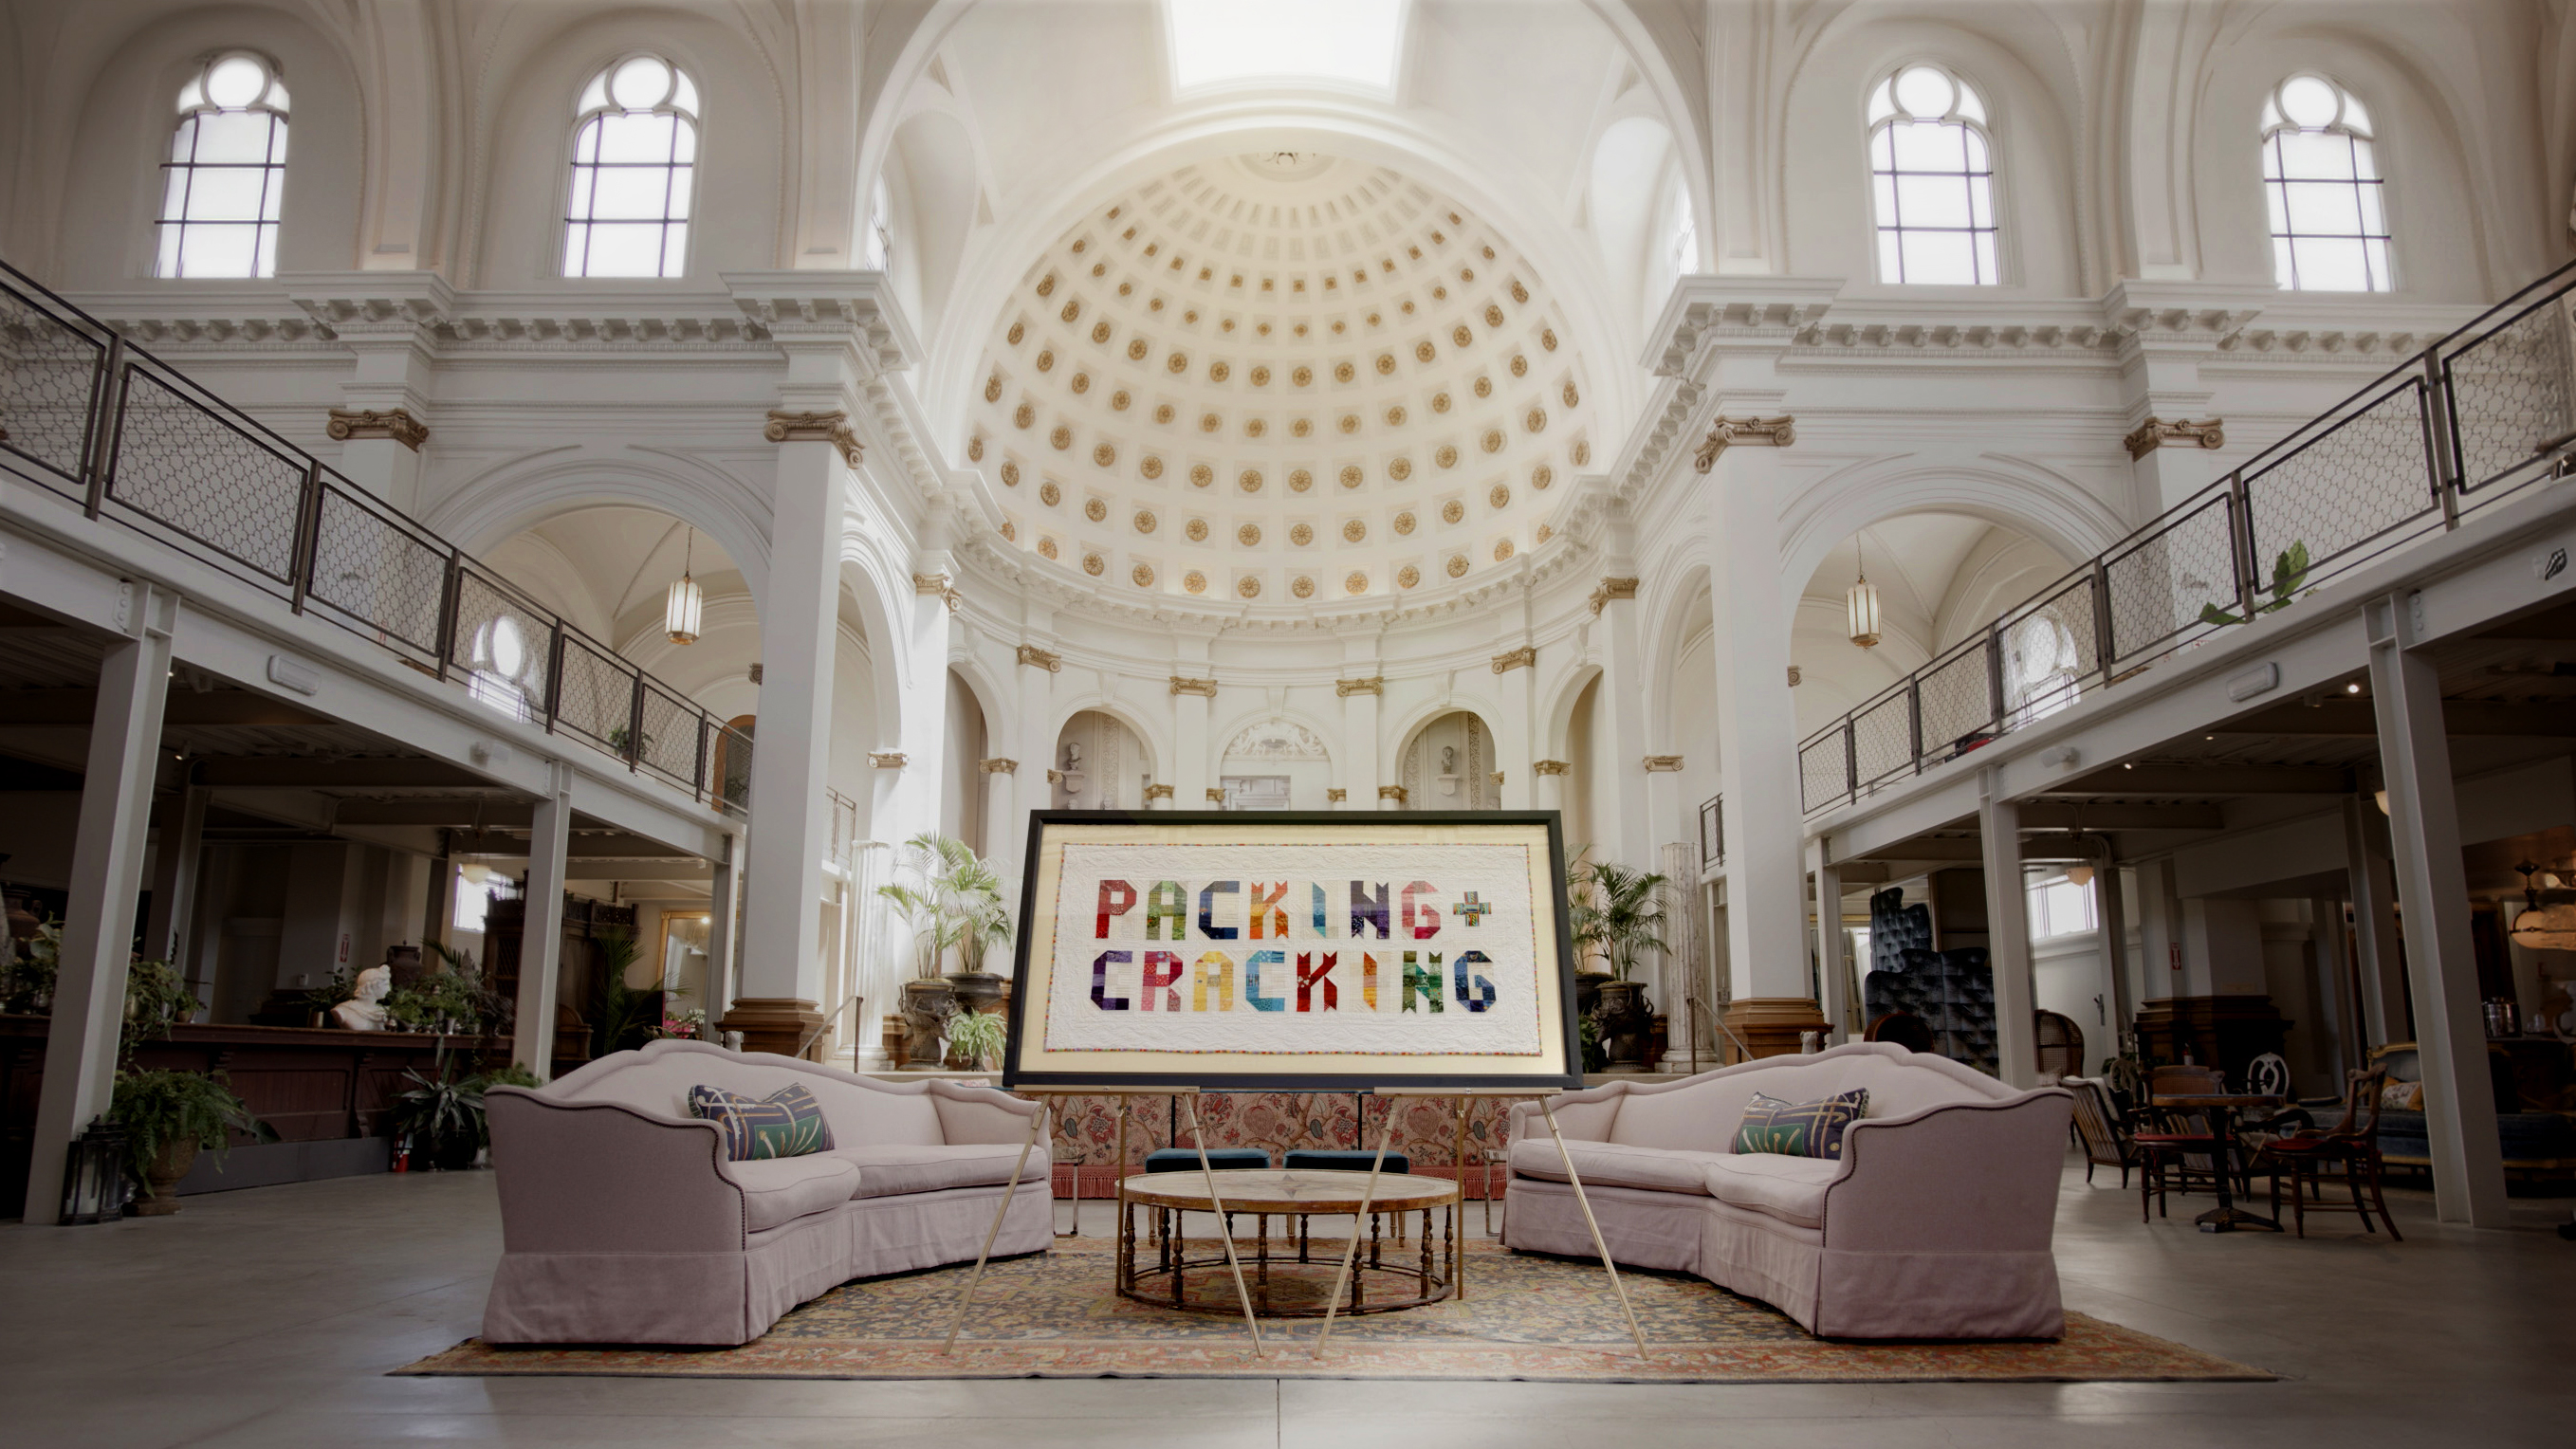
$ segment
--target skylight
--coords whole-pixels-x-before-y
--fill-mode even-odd
[[[1406,0],[1165,0],[1176,87],[1185,90],[1218,83],[1258,80],[1307,80],[1392,90]]]

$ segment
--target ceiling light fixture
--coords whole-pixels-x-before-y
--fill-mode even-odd
[[[1846,594],[1848,635],[1854,644],[1864,650],[1873,647],[1881,640],[1881,614],[1878,592],[1867,580],[1860,554],[1861,542],[1855,534],[1856,580]]]
[[[691,527],[684,555],[683,577],[669,586],[666,598],[665,625],[668,638],[673,644],[690,645],[700,637],[704,602],[703,588],[692,577],[694,532]]]
[[[2525,876],[2525,909],[2516,916],[2508,935],[2513,944],[2530,950],[2576,951],[2576,891],[2535,889],[2533,877],[2541,868],[2527,861],[2515,868]],[[2544,874],[2539,879],[2546,881],[2555,878]]]
[[[2345,688],[2346,695],[2359,695],[2362,691],[2362,686],[2358,681],[2348,682]]]

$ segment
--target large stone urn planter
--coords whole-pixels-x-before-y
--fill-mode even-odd
[[[1642,982],[1611,980],[1600,984],[1592,1016],[1607,1056],[1608,1071],[1643,1071],[1646,1067],[1646,1050],[1651,1034],[1653,1012]]]
[[[189,1173],[200,1150],[199,1142],[194,1137],[174,1137],[164,1142],[146,1172],[141,1192],[127,1209],[134,1216],[158,1216],[174,1214],[180,1210],[175,1193],[176,1184]]]
[[[951,982],[944,978],[916,978],[903,986],[901,1011],[908,1032],[904,1046],[907,1070],[939,1070],[943,1064],[945,1027],[958,1008]]]

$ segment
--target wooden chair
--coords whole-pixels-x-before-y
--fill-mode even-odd
[[[2121,1190],[2127,1189],[2130,1170],[2140,1165],[2140,1151],[2131,1139],[2124,1116],[2102,1081],[2072,1075],[2059,1078],[2060,1084],[2071,1091],[2075,1100],[2070,1129],[2086,1158],[2088,1186],[2096,1166],[2117,1166],[2121,1172]]]
[[[2279,1216],[2283,1177],[2291,1183],[2290,1201],[2297,1235],[2304,1237],[2304,1215],[2307,1210],[2356,1212],[2366,1231],[2376,1231],[2370,1217],[2375,1210],[2393,1241],[2403,1242],[2381,1195],[2381,1161],[2376,1139],[2387,1072],[2379,1070],[2348,1072],[2343,1117],[2331,1130],[2294,1133],[2265,1143],[2255,1156],[2249,1171],[2270,1175],[2273,1215]],[[2325,1200],[2326,1185],[2339,1176],[2351,1198],[2350,1204]],[[2365,1205],[2361,1190],[2367,1184],[2370,1201]]]
[[[2149,1105],[2142,1114],[2154,1125],[2131,1136],[2139,1156],[2142,1223],[2165,1213],[2167,1190],[2187,1195],[2197,1182],[2215,1191],[2217,1172],[2229,1170],[2235,1144],[2214,1134],[2205,1115],[2187,1110],[2160,1109]],[[2165,1095],[2217,1095],[2227,1091],[2222,1073],[2213,1068],[2191,1065],[2154,1067],[2148,1081],[2149,1098]],[[2239,1185],[2250,1195],[2250,1180],[2238,1167]]]

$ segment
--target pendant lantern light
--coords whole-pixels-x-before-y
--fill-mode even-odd
[[[2525,875],[2525,909],[2516,916],[2508,934],[2512,943],[2529,950],[2576,951],[2576,893],[2563,888],[2559,877],[2527,862],[2515,868]]]
[[[666,597],[665,626],[669,641],[684,646],[692,643],[700,636],[704,602],[703,589],[692,578],[694,532],[692,528],[684,558],[683,577],[670,585]]]
[[[1867,580],[1859,559],[1860,539],[1855,535],[1856,580],[1846,595],[1848,635],[1854,644],[1863,649],[1874,647],[1880,640],[1880,604],[1877,591]]]

